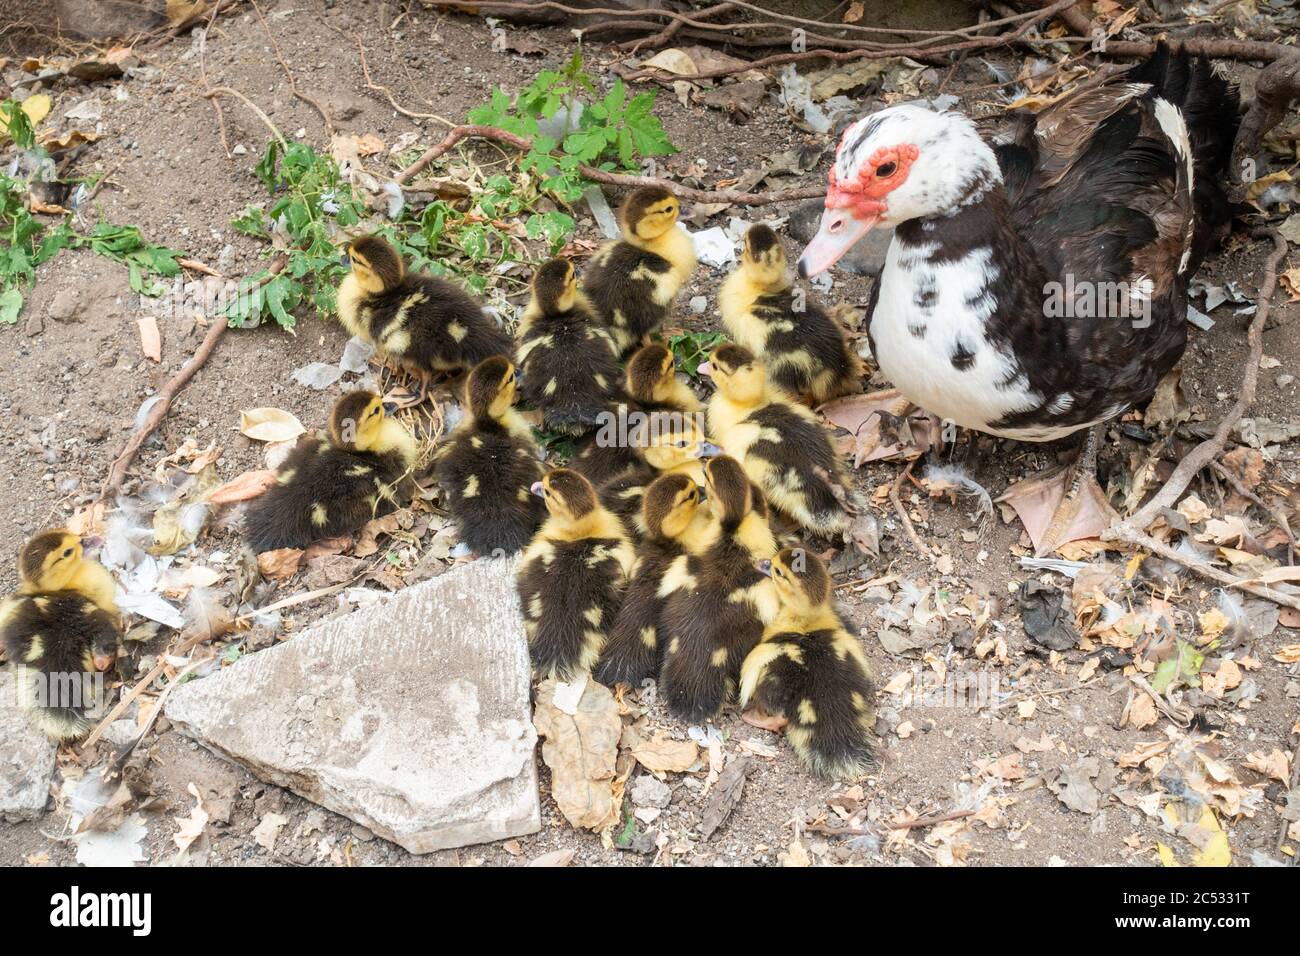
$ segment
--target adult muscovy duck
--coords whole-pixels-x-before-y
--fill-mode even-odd
[[[1207,61],[1161,45],[1150,58],[1103,85],[1077,92],[1036,114],[1022,115],[1011,142],[990,146],[965,116],[907,105],[884,109],[849,126],[839,144],[820,227],[798,262],[803,277],[828,269],[872,227],[896,227],[870,307],[869,337],[881,370],[915,405],[964,427],[1020,440],[1051,441],[1099,424],[1151,398],[1161,377],[1178,363],[1186,345],[1187,283],[1230,221],[1231,208],[1220,185],[1238,125],[1238,97]],[[1082,462],[1094,465],[1097,430],[1092,428]],[[1077,478],[1066,501],[1076,498],[1080,480],[1096,482],[1090,466]]]

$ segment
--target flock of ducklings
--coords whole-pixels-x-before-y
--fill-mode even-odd
[[[727,705],[756,706],[787,724],[787,738],[804,764],[825,777],[853,778],[869,767],[872,687],[862,650],[833,601],[830,576],[822,561],[794,537],[800,530],[821,540],[845,535],[860,501],[811,405],[861,389],[861,366],[843,331],[824,310],[792,289],[783,248],[771,228],[756,224],[746,236],[741,263],[718,293],[729,338],[699,369],[716,387],[706,409],[676,373],[673,354],[655,337],[696,266],[693,242],[678,223],[679,203],[669,191],[651,187],[632,192],[619,214],[622,236],[597,251],[580,279],[569,261],[554,258],[536,271],[515,342],[457,284],[408,272],[397,250],[375,235],[356,239],[345,248],[351,269],[338,290],[339,319],[348,331],[371,342],[381,357],[419,378],[422,394],[435,375],[466,369],[463,420],[435,453],[433,470],[462,542],[479,556],[521,554],[517,583],[535,675],[569,682],[589,674],[610,686],[655,677],[670,714],[695,724],[715,717]],[[306,435],[279,468],[275,485],[245,508],[246,542],[255,552],[297,546],[355,531],[373,517],[404,505],[413,490],[418,443],[378,395],[358,390],[343,395],[332,410],[324,439]],[[19,591],[0,609],[0,625],[9,660],[30,679],[60,671],[96,672],[112,668],[122,628],[111,574],[84,555],[76,535],[55,530],[34,536],[21,550]],[[540,412],[543,427],[575,437],[571,467],[546,469],[531,428],[515,407],[517,397]],[[75,741],[89,726],[84,710],[45,703],[31,713],[51,738]]]

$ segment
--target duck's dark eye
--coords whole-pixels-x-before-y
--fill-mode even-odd
[[[876,168],[876,177],[885,178],[893,175],[897,168],[896,162],[887,162]]]
[[[62,558],[70,558],[73,554],[73,548],[66,548],[62,553]]]

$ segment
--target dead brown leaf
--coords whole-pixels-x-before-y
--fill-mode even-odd
[[[557,682],[548,678],[537,687],[534,721],[539,734],[543,737],[542,757],[551,771],[551,792],[560,810],[571,825],[601,832],[618,823],[621,799],[615,800],[616,758],[623,727],[613,695],[605,686],[593,680],[588,680],[571,714],[556,704]]]
[[[209,502],[215,504],[228,504],[248,500],[259,496],[275,483],[277,472],[267,469],[248,471],[228,481],[213,491],[208,497]]]
[[[289,578],[299,570],[304,552],[302,549],[290,548],[283,548],[264,552],[257,554],[257,563],[262,576],[269,580],[281,580]]]
[[[650,741],[642,740],[632,751],[632,756],[645,768],[655,773],[674,772],[684,772],[694,765],[698,757],[698,747],[694,741],[679,741],[669,738],[660,731]]]

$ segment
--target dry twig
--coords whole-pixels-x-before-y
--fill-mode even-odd
[[[101,502],[119,490],[140,447],[158,426],[166,415],[175,397],[210,356],[229,326],[224,316],[218,316],[193,356],[162,388],[156,395],[161,399],[153,405],[144,423],[131,434],[120,452],[114,460],[100,495]],[[264,285],[288,265],[288,257],[282,255],[272,262],[265,276],[243,291],[250,292]]]
[[[335,132],[335,127],[328,113],[319,101],[303,92],[298,88],[293,74],[284,58],[279,46],[256,0],[249,0],[255,11],[272,46],[275,55],[286,77],[292,94],[298,99],[312,106],[321,116],[324,122],[327,134],[333,136]]]

